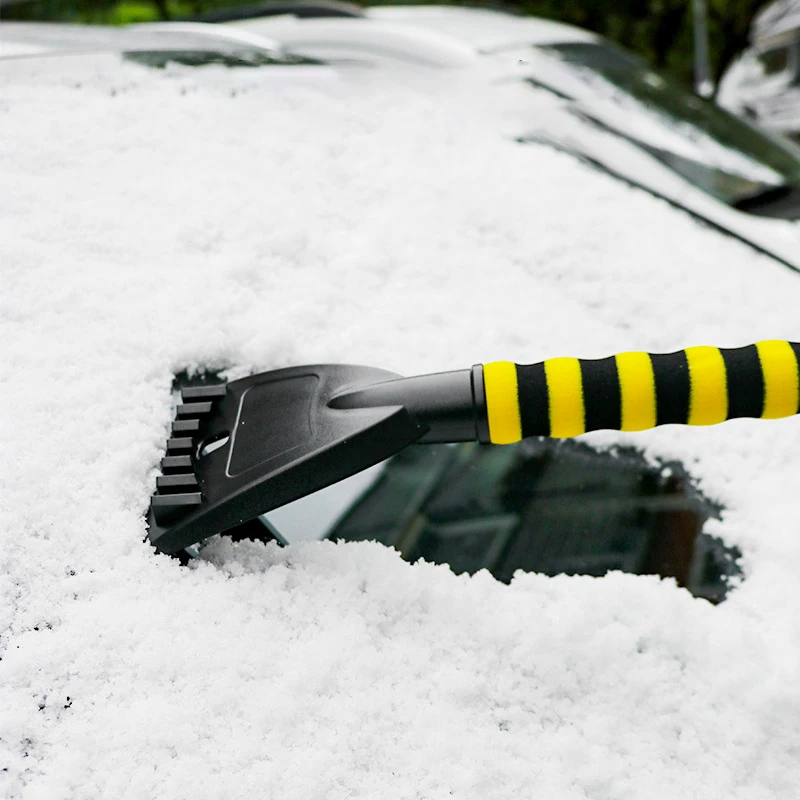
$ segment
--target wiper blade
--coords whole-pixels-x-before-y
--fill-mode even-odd
[[[795,207],[795,213],[788,218],[792,219],[800,217],[800,190],[787,184],[783,184],[775,186],[764,185],[755,191],[744,193],[734,201],[733,206],[739,210],[760,215],[771,216],[785,216],[784,214],[775,212],[783,207],[788,210],[791,206]]]
[[[758,216],[795,220],[800,218],[800,187],[787,184],[774,185],[752,181],[720,168],[694,161],[669,150],[652,145],[609,124],[579,107],[575,107],[571,112],[583,121],[623,140],[649,154],[698,189],[709,194],[725,204],[740,211]],[[659,192],[646,185],[651,193],[661,196]],[[750,185],[748,189],[739,189],[744,185]],[[600,165],[610,173],[615,172]]]
[[[547,83],[539,79],[528,76],[523,81],[536,88],[542,89],[552,94],[560,99],[568,101],[575,101],[575,98]]]

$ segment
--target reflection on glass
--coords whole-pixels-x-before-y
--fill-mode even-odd
[[[572,43],[537,47],[541,51],[555,58],[561,68],[532,76],[532,81],[574,101],[581,116],[644,149],[692,183],[725,203],[752,212],[770,215],[769,207],[790,192],[800,192],[800,156],[794,147],[769,136],[649,69],[643,61],[608,44]],[[786,202],[781,202],[782,212],[775,216],[786,216]],[[764,210],[757,207],[763,198]]]
[[[701,532],[704,521],[717,511],[691,488],[679,468],[653,467],[636,452],[602,453],[576,442],[532,439],[513,446],[489,447],[476,444],[411,446],[374,472],[370,485],[339,484],[324,491],[331,496],[321,504],[307,498],[280,509],[284,524],[295,529],[306,527],[302,538],[327,538],[354,541],[374,539],[397,549],[405,559],[447,563],[456,573],[487,569],[500,580],[509,582],[516,570],[555,574],[602,575],[611,570],[671,577],[697,595],[718,603],[725,595],[728,577],[739,573],[735,563],[737,553]],[[272,511],[266,518],[283,535],[281,519]],[[337,511],[323,519],[317,510],[326,504]]]

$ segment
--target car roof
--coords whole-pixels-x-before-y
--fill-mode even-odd
[[[486,9],[443,6],[423,6],[381,7],[368,8],[367,15],[370,19],[403,23],[410,23],[459,38],[482,50],[508,47],[512,45],[553,44],[571,42],[592,42],[602,39],[598,35],[574,26],[539,18],[515,15],[510,13]]]

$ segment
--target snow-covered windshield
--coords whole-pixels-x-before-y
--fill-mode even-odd
[[[545,75],[536,78],[575,102],[582,115],[637,144],[695,185],[730,205],[745,203],[768,192],[800,186],[800,154],[789,144],[781,143],[649,69],[643,61],[608,44],[572,43],[537,47],[568,67],[569,76]]]
[[[482,108],[496,108],[496,87],[431,69],[424,91],[377,68],[337,81],[320,68],[152,70],[109,56],[67,69],[66,58],[15,59],[0,72],[0,447],[0,472],[0,797],[227,800],[340,798],[680,798],[772,800],[796,796],[798,749],[800,419],[740,420],[706,428],[666,426],[639,434],[587,435],[594,446],[637,445],[650,457],[681,461],[704,493],[726,507],[705,529],[742,549],[746,578],[719,608],[693,598],[672,581],[617,573],[599,579],[522,573],[508,586],[483,573],[471,578],[428,563],[409,564],[388,547],[367,542],[305,542],[284,548],[218,537],[188,569],[151,551],[143,522],[172,418],[170,378],[180,368],[223,370],[229,379],[294,364],[355,362],[413,376],[503,358],[523,364],[566,354],[594,359],[631,348],[663,353],[693,344],[739,346],[766,336],[800,340],[800,275],[644,192],[544,146],[518,146]]]

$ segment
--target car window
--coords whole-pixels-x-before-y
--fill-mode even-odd
[[[572,93],[571,99],[578,101],[580,111],[592,121],[640,146],[695,185],[727,204],[758,214],[758,198],[763,197],[773,202],[777,193],[796,192],[800,187],[800,153],[789,143],[784,144],[729,114],[712,103],[695,96],[678,84],[652,71],[643,61],[608,44],[571,43],[537,47],[542,51],[556,58],[584,90]],[[536,83],[548,85],[556,76],[536,75]],[[564,85],[554,87],[564,95]]]
[[[724,596],[729,578],[737,573],[736,552],[701,532],[704,522],[720,510],[690,487],[688,476],[676,465],[653,466],[635,451],[600,452],[572,440],[531,439],[511,446],[453,445],[416,445],[405,449],[358,486],[338,484],[317,494],[328,493],[327,507],[336,510],[325,517],[318,510],[326,505],[310,496],[265,516],[283,538],[327,538],[349,541],[376,540],[397,549],[405,559],[448,564],[457,573],[489,570],[498,580],[509,582],[517,570],[554,574],[583,574],[599,576],[613,570],[671,577],[697,595],[718,603]]]

